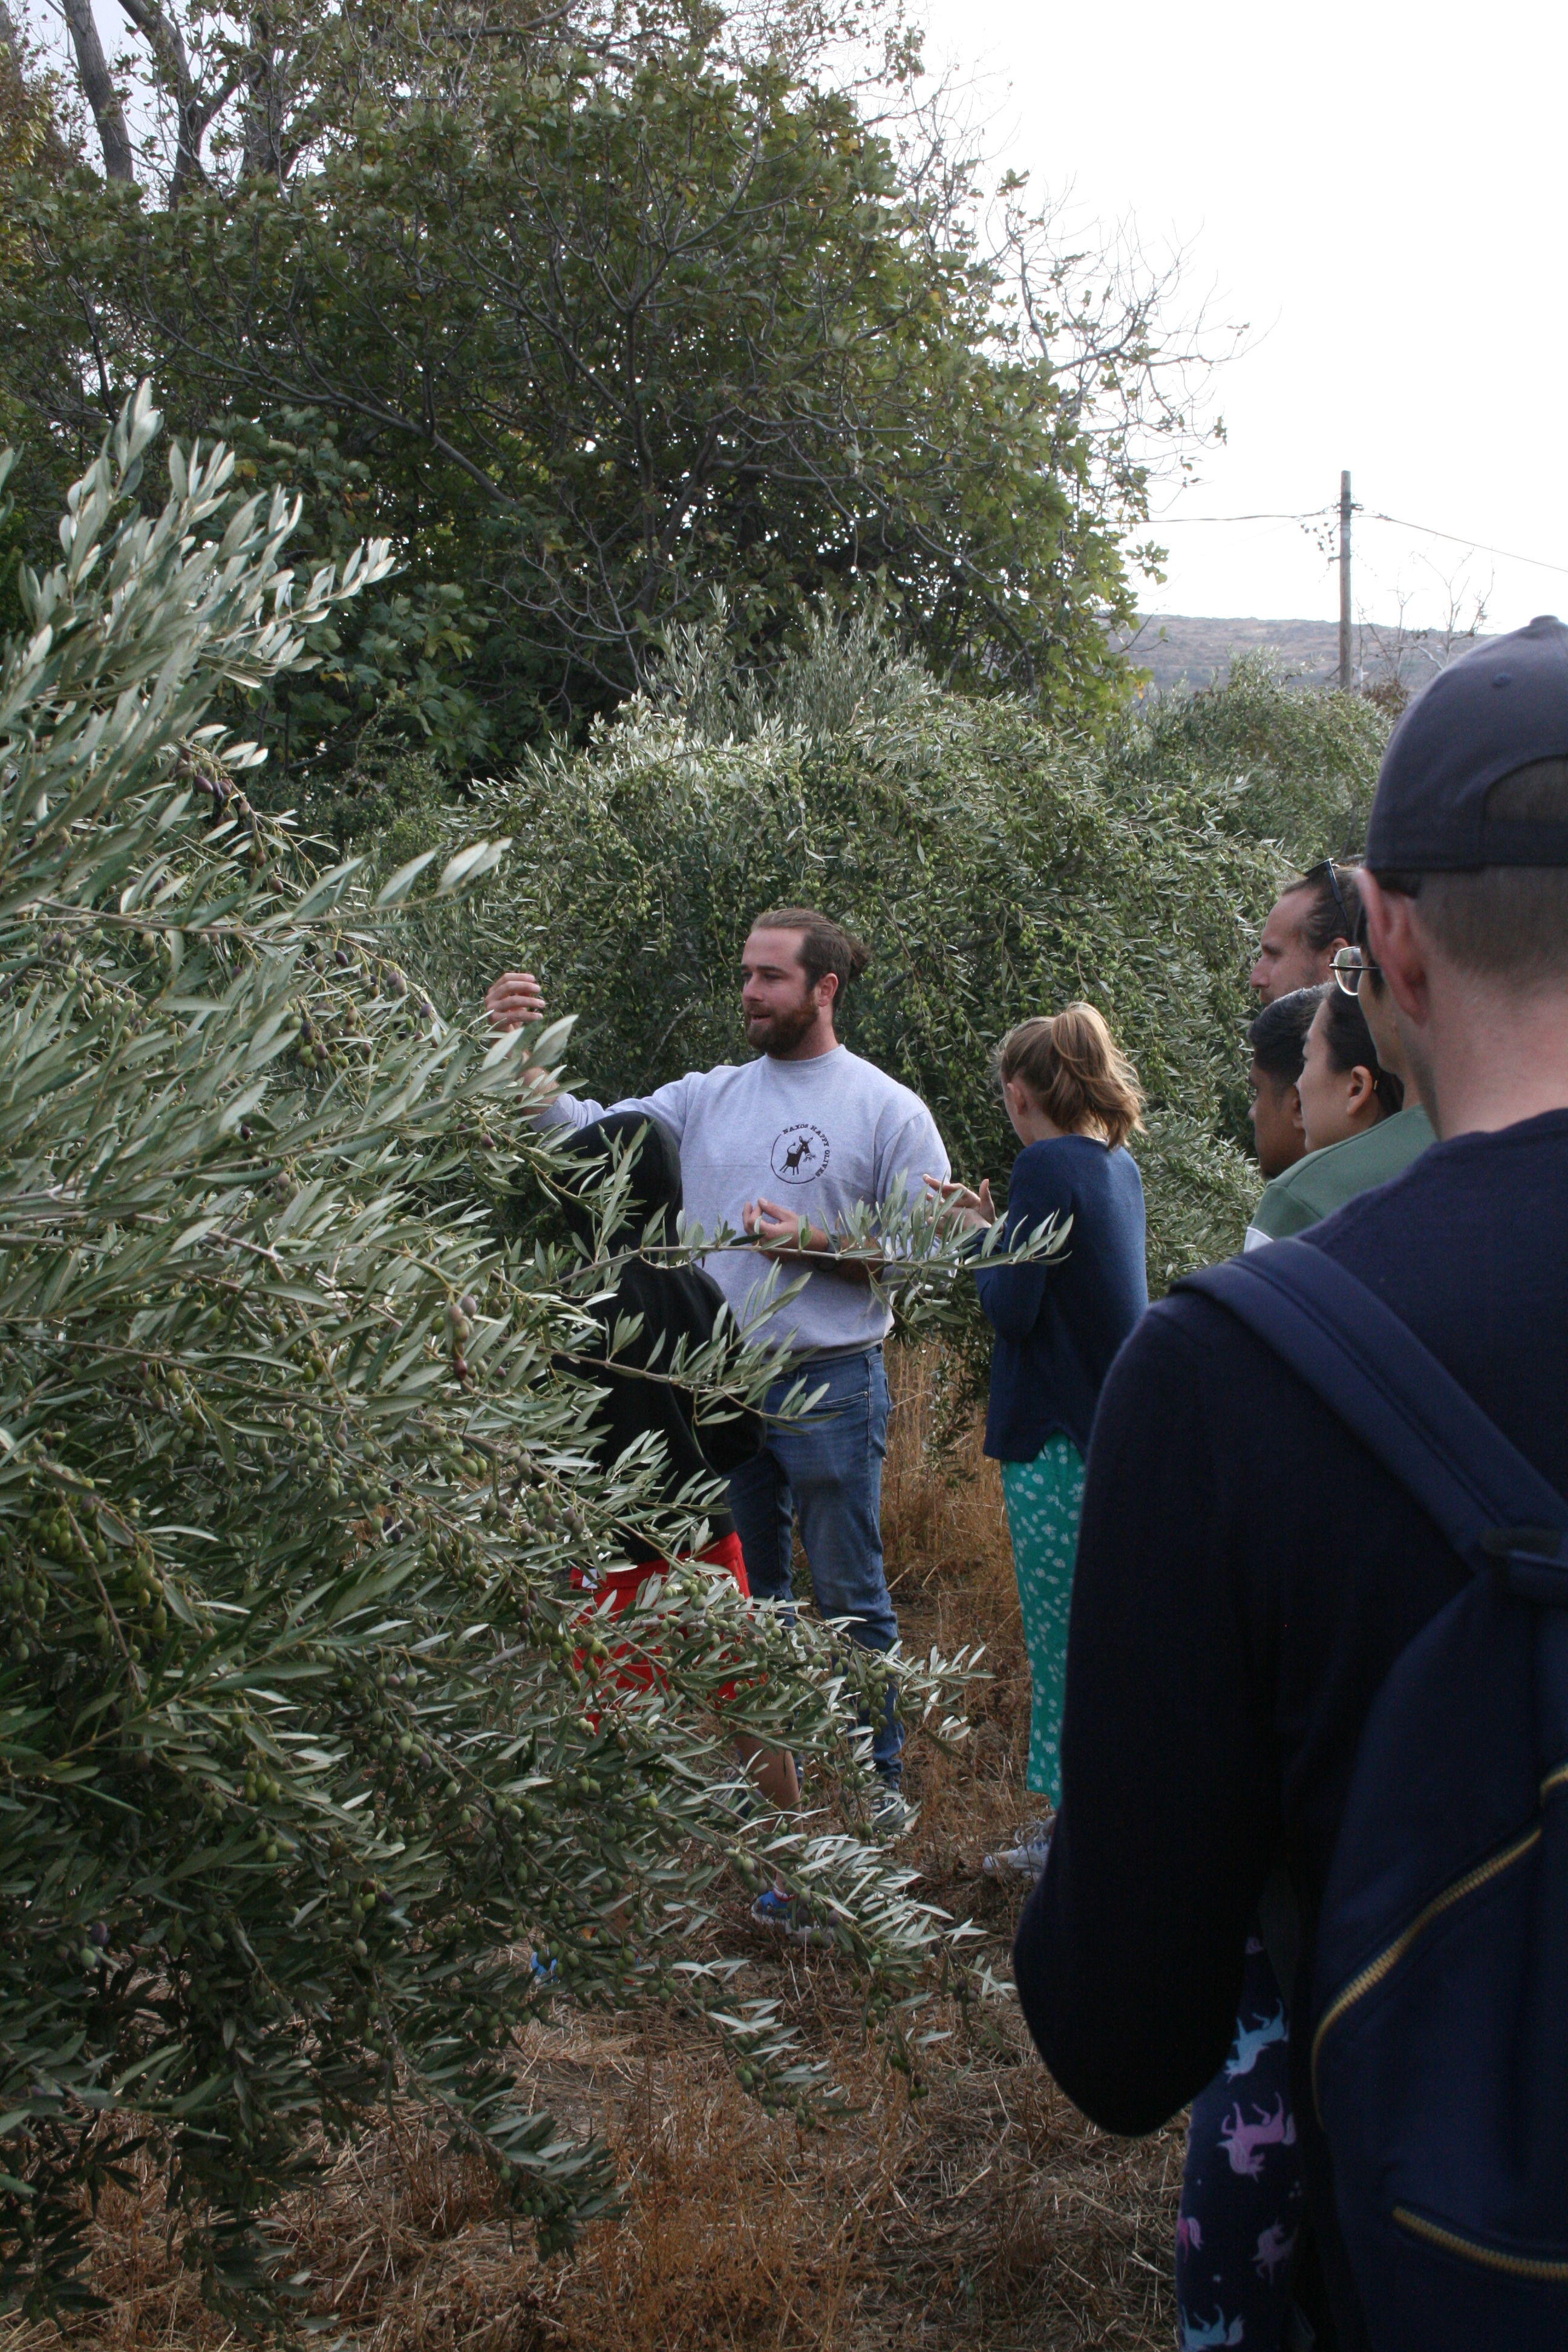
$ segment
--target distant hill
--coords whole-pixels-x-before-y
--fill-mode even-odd
[[[1164,692],[1183,684],[1197,688],[1225,681],[1235,656],[1272,650],[1303,687],[1331,685],[1338,672],[1338,625],[1314,620],[1159,615],[1141,617],[1136,630],[1119,638],[1130,662],[1152,674],[1150,691]],[[1408,695],[1475,640],[1436,631],[1405,631],[1359,624],[1352,639],[1356,684],[1363,688],[1398,682]]]

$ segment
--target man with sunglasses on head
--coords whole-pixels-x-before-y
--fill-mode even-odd
[[[1354,940],[1360,908],[1354,868],[1327,857],[1286,887],[1270,910],[1260,939],[1258,958],[1249,975],[1249,983],[1263,1006],[1293,991],[1319,985],[1329,979],[1332,957]]]

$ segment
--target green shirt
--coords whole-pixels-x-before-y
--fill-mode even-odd
[[[1358,1135],[1308,1154],[1265,1187],[1246,1235],[1246,1248],[1302,1232],[1359,1194],[1396,1177],[1436,1139],[1425,1109],[1414,1103]]]

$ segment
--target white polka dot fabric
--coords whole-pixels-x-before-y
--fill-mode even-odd
[[[1031,1678],[1031,1724],[1027,1774],[1028,1790],[1059,1804],[1059,1748],[1069,1607],[1085,1473],[1083,1458],[1070,1439],[1059,1433],[1050,1438],[1034,1461],[1000,1464]]]

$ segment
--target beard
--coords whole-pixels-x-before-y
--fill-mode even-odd
[[[817,1017],[817,1005],[808,992],[796,1007],[775,1013],[765,1013],[745,1017],[745,1027],[748,1044],[768,1055],[786,1055],[798,1045],[814,1026]]]

